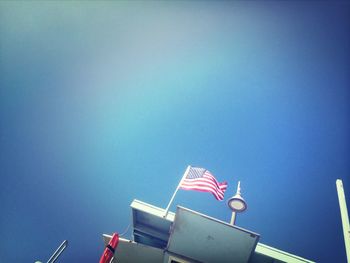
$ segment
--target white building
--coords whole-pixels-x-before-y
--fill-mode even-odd
[[[223,263],[227,262],[236,263],[271,263],[288,262],[303,263],[311,261],[259,243],[259,234],[240,228],[180,206],[177,207],[176,213],[169,212],[164,218],[164,209],[159,208],[135,199],[131,204],[133,223],[133,241],[121,238],[116,249],[113,262],[168,263],[190,263],[194,262],[215,263]],[[110,235],[103,235],[105,245],[107,245],[111,237]]]

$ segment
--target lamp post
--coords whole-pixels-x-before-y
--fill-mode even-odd
[[[245,201],[241,196],[240,187],[240,180],[238,183],[237,190],[236,194],[227,201],[227,203],[229,207],[232,211],[232,214],[230,223],[231,225],[235,225],[236,217],[236,213],[244,212],[247,208],[247,205]]]

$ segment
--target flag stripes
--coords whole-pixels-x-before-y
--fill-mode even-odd
[[[227,182],[220,183],[216,180],[214,176],[207,170],[203,168],[191,167],[190,168],[187,175],[183,180],[180,185],[180,189],[187,190],[192,190],[204,192],[208,192],[212,193],[217,200],[224,200],[224,193],[227,188]]]

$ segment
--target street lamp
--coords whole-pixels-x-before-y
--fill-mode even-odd
[[[227,204],[232,211],[232,214],[230,224],[233,225],[235,224],[236,217],[236,213],[243,212],[247,209],[247,205],[245,201],[241,196],[240,189],[240,180],[238,183],[237,190],[236,194],[228,200]]]

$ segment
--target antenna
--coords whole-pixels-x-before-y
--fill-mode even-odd
[[[66,240],[65,239],[53,254],[50,258],[47,263],[54,263],[64,250],[67,246],[68,245],[68,241]]]
[[[68,241],[66,240],[65,239],[52,255],[50,258],[47,262],[48,263],[54,263],[64,250],[67,246],[68,245]],[[42,263],[41,261],[37,261],[34,263]]]

